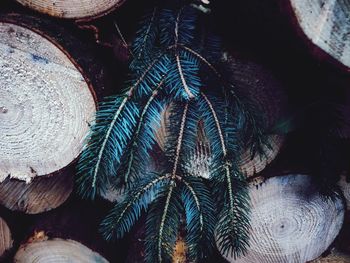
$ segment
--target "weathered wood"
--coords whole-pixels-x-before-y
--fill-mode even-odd
[[[95,96],[92,86],[96,87],[101,77],[97,67],[92,62],[92,58],[87,49],[79,45],[79,41],[67,34],[65,30],[45,20],[40,20],[33,17],[14,15],[0,16],[0,152],[0,181],[4,181],[7,177],[20,179],[29,182],[35,177],[54,173],[64,168],[74,161],[82,150],[84,138],[89,130],[89,124],[93,119],[96,107],[95,102]]]
[[[45,240],[46,238],[42,236],[43,240],[35,240],[20,247],[15,256],[14,262],[19,263],[51,263],[64,263],[75,262],[88,263],[92,262],[107,263],[108,261],[100,255],[87,247],[78,242],[72,240],[56,239],[49,240]]]
[[[237,59],[229,55],[229,53],[225,53],[224,59],[228,62],[231,67],[231,82],[242,92],[249,96],[254,102],[257,108],[262,112],[267,128],[266,134],[269,134],[271,128],[285,115],[287,106],[286,97],[280,83],[276,79],[270,71],[255,63],[240,59]],[[261,156],[256,155],[252,160],[249,151],[247,151],[242,155],[241,168],[247,177],[253,176],[253,175],[262,171],[268,164],[272,162],[279,152],[283,144],[285,135],[270,134],[268,140],[270,143],[271,148],[265,147],[265,156]]]
[[[51,210],[60,206],[68,199],[73,189],[73,173],[69,172],[59,173],[52,176],[35,178],[32,182],[28,184],[25,182],[8,178],[0,184],[0,204],[13,211],[20,211],[29,214],[35,214]]]
[[[107,14],[113,11],[123,3],[126,1],[124,0],[68,0],[70,1],[62,0],[15,0],[25,6],[42,13],[52,16],[61,18],[74,19],[93,19]]]
[[[37,240],[50,240],[58,238],[65,240],[73,240],[78,242],[92,250],[95,251],[111,262],[124,262],[126,254],[126,244],[122,242],[109,242],[105,241],[99,231],[100,223],[109,211],[111,207],[107,202],[100,200],[95,200],[94,202],[83,200],[73,194],[65,204],[56,209],[43,213],[32,216],[24,215],[22,220],[28,225],[20,231],[22,232],[15,235],[16,228],[13,235],[17,238],[15,243],[22,246]],[[10,225],[16,227],[17,223]],[[22,215],[17,215],[15,220]]]
[[[350,68],[350,37],[349,33],[350,25],[350,19],[349,15],[350,9],[350,2],[346,0],[328,0],[330,1],[320,0],[307,1],[301,0],[289,0],[290,5],[298,25],[304,34],[311,42],[311,43],[324,52],[330,57],[337,61],[347,68]]]
[[[321,197],[313,184],[310,176],[297,174],[287,175],[288,176],[273,177],[268,179],[259,187],[252,186],[250,192],[252,211],[250,238],[250,245],[246,255],[234,260],[230,254],[223,256],[230,262],[253,262],[270,263],[274,262],[278,263],[285,262],[304,262],[312,260],[320,256],[329,246],[338,234],[342,226],[344,218],[344,208],[341,199],[328,200]]]
[[[6,222],[1,218],[0,219],[0,260],[6,251],[7,251],[12,248],[13,242],[11,232]]]
[[[186,244],[184,239],[180,234],[176,242],[172,259],[172,263],[187,263],[188,261],[186,255],[187,251]]]
[[[250,177],[262,171],[269,164],[275,159],[279,152],[281,147],[282,147],[284,140],[284,136],[278,135],[270,135],[268,138],[268,143],[269,145],[264,146],[264,154],[263,156],[255,155],[252,159],[250,151],[247,151],[242,154],[241,159],[241,171],[248,177]]]
[[[349,263],[350,261],[350,256],[346,254],[337,251],[333,251],[331,254],[324,257],[321,257],[317,259],[310,262],[311,263]]]

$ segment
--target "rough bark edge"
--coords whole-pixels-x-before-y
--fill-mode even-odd
[[[316,58],[321,63],[325,62],[329,64],[343,72],[348,73],[350,72],[350,67],[348,67],[338,60],[332,56],[327,52],[312,42],[312,41],[306,34],[302,28],[299,23],[293,7],[290,0],[281,0],[280,3],[280,8],[282,13],[289,18],[289,23],[291,27],[300,40],[304,42],[309,54]]]
[[[97,108],[97,101],[102,95],[104,87],[103,68],[94,52],[93,47],[84,43],[72,35],[67,29],[62,26],[54,24],[54,22],[46,19],[42,19],[38,17],[34,17],[30,15],[26,15],[15,13],[11,13],[9,14],[0,14],[0,22],[12,24],[20,26],[32,31],[38,34],[50,42],[63,52],[81,74],[83,77],[94,99],[96,108]],[[79,156],[66,166],[50,174],[40,176],[40,177],[55,176],[69,171],[79,158]]]

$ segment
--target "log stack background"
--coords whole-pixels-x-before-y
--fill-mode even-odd
[[[349,27],[348,2],[343,0],[323,1],[282,0],[278,1],[241,0],[230,3],[222,0],[211,3],[215,30],[223,37],[225,45],[234,59],[232,65],[237,71],[237,81],[244,85],[273,87],[269,76],[263,77],[259,72],[267,72],[283,91],[283,99],[274,92],[261,100],[263,109],[271,114],[269,121],[274,122],[281,116],[301,112],[311,103],[325,100],[340,103],[350,103],[349,89],[350,84],[348,34]],[[319,143],[324,140],[322,131],[315,129],[328,121],[324,116],[329,108],[323,107],[305,115],[303,125],[287,136],[273,135],[275,148],[267,161],[249,162],[247,174],[252,175],[253,221],[252,246],[247,255],[237,262],[302,262],[324,256],[313,262],[349,262],[350,248],[350,213],[342,199],[325,201],[315,194],[317,190],[310,179],[323,165],[317,157]],[[18,51],[35,54],[31,70],[47,72],[61,70],[63,64],[81,76],[81,88],[89,99],[87,115],[91,114],[95,101],[103,96],[119,92],[127,73],[125,60],[127,54],[113,24],[115,20],[127,38],[131,40],[138,21],[151,2],[133,0],[87,1],[48,1],[2,0],[0,4],[0,62],[9,64]],[[0,262],[33,262],[37,256],[40,262],[66,262],[63,254],[78,262],[137,262],[142,260],[142,238],[135,238],[138,229],[142,229],[142,224],[137,225],[134,231],[124,239],[113,244],[103,241],[98,232],[98,224],[111,206],[110,202],[101,199],[94,202],[82,201],[73,191],[74,161],[80,150],[79,142],[71,156],[64,155],[62,164],[39,173],[29,167],[20,168],[19,178],[32,182],[28,184],[13,178],[8,178],[8,169],[16,166],[0,155],[0,175],[3,181],[0,185]],[[14,53],[5,54],[4,43],[16,30],[3,30],[5,22],[26,28],[13,39],[26,39]],[[50,69],[43,69],[44,65],[35,66],[34,62],[52,61],[54,56],[47,53],[50,49],[31,43],[30,34],[37,34],[46,40],[38,41],[43,45],[48,41],[58,48],[55,54],[62,60],[56,60]],[[185,262],[184,253],[185,248],[180,239],[173,262]],[[345,139],[336,150],[349,160],[349,142]],[[50,87],[51,78],[38,74],[39,78],[26,79],[32,83],[41,82]],[[339,184],[344,191],[345,198],[349,199],[349,184],[343,176]],[[0,95],[6,91],[3,69],[0,69]],[[218,252],[208,262],[225,262]],[[9,109],[0,105],[0,122]],[[59,117],[53,111],[52,118],[48,123],[55,123]],[[57,150],[52,148],[49,136],[45,144],[48,150]],[[65,103],[73,93],[67,92],[69,96],[57,100]],[[61,77],[62,83],[73,82],[69,78]],[[1,139],[0,152],[8,142]],[[18,55],[17,59],[23,64],[28,62]],[[5,102],[10,103],[13,96],[7,96]],[[290,109],[278,110],[288,104]],[[7,46],[17,44],[8,40]],[[30,108],[26,108],[24,113],[31,113]],[[293,239],[301,241],[294,246]],[[54,91],[53,98],[60,95]],[[60,132],[57,126],[53,132]],[[248,61],[241,65],[239,61]],[[41,163],[39,167],[48,167]]]

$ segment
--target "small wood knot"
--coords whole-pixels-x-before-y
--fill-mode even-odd
[[[9,110],[5,107],[3,106],[1,107],[0,108],[0,113],[6,114],[8,111]]]
[[[39,231],[35,230],[34,235],[28,239],[27,243],[31,243],[44,241],[48,240],[48,237],[44,231]]]

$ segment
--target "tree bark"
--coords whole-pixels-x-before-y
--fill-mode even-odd
[[[39,0],[15,0],[19,3],[36,11],[52,16],[62,18],[73,19],[82,20],[80,19],[89,20],[94,19],[100,17],[109,13],[113,11],[125,2],[125,0],[72,0],[68,1],[62,0],[51,0],[47,1]]]
[[[250,244],[246,255],[235,260],[230,254],[223,256],[230,262],[259,262],[263,263],[298,262],[304,262],[312,260],[318,257],[327,249],[337,236],[342,226],[344,219],[344,209],[342,201],[338,198],[330,200],[321,197],[313,184],[310,176],[297,174],[291,174],[289,175],[269,178],[259,187],[252,186],[250,190],[252,216],[251,221]]]
[[[37,177],[54,174],[60,171],[64,173],[63,169],[73,162],[79,155],[83,147],[84,139],[88,132],[90,123],[93,120],[96,108],[94,87],[98,90],[103,86],[102,70],[90,49],[73,37],[64,29],[49,21],[21,15],[1,15],[0,20],[0,84],[1,88],[0,93],[0,181],[4,181],[7,177],[19,179],[28,182]]]
[[[321,55],[321,57],[327,57],[347,70],[349,70],[350,64],[350,37],[349,32],[350,24],[350,20],[348,15],[350,11],[350,5],[348,1],[344,0],[332,0],[328,1],[320,0],[311,1],[297,0],[288,0],[292,15],[298,27],[309,41],[315,54]]]

